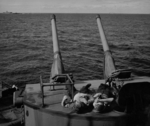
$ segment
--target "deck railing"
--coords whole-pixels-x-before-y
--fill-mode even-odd
[[[57,75],[53,77],[53,79],[54,81],[49,84],[46,83],[45,85],[42,80],[42,76],[40,76],[40,83],[42,98],[42,107],[44,107],[45,106],[44,101],[44,87],[48,86],[52,86],[53,87],[52,91],[56,90],[53,88],[56,86],[61,86],[65,85],[63,86],[70,85],[71,87],[71,91],[72,95],[71,93],[73,99],[74,93],[74,89],[73,91],[74,84],[73,80],[70,78],[69,74],[59,74],[61,75]],[[66,83],[65,80],[69,80],[70,83]],[[64,81],[62,81],[63,78]]]

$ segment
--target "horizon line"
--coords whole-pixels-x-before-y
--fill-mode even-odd
[[[56,12],[55,13],[53,12],[14,12],[6,11],[4,12],[0,12],[0,14],[150,14],[150,13],[114,13],[116,12],[112,13],[113,12],[107,13],[91,13],[93,12],[90,13],[86,12],[82,13],[78,12],[58,12],[60,13]]]

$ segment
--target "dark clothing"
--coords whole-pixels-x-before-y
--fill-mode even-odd
[[[97,93],[102,93],[102,99],[103,97],[106,98],[114,97],[112,93],[112,89],[110,88],[111,87],[105,84],[100,84],[100,85],[97,90]]]
[[[10,89],[6,89],[6,90],[2,92],[2,96],[5,97],[10,95],[14,95],[13,94],[16,90],[16,88],[8,88]]]
[[[87,85],[82,87],[79,92],[82,93],[90,94],[89,93],[91,92],[89,88],[91,85],[92,84],[87,84]]]

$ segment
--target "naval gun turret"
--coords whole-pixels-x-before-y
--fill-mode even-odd
[[[100,16],[97,17],[97,21],[102,41],[104,51],[105,55],[105,70],[104,68],[105,81],[112,79],[116,85],[116,79],[118,79],[118,82],[122,82],[123,85],[119,92],[118,104],[122,107],[128,108],[128,101],[134,100],[132,106],[133,104],[134,111],[128,113],[128,115],[126,111],[118,111],[114,110],[104,113],[97,113],[92,111],[87,113],[80,114],[72,112],[72,108],[65,108],[61,106],[61,102],[64,95],[67,91],[63,86],[69,85],[72,89],[72,97],[74,93],[73,90],[74,85],[78,91],[83,86],[84,86],[90,82],[93,89],[97,89],[100,83],[104,83],[104,80],[91,80],[77,81],[74,83],[68,74],[64,74],[65,72],[63,66],[60,52],[59,48],[55,16],[53,15],[51,20],[52,26],[53,43],[54,59],[52,66],[51,72],[50,83],[43,83],[40,77],[40,83],[34,84],[26,84],[25,91],[23,99],[24,107],[24,112],[25,126],[50,126],[48,125],[55,126],[98,126],[102,125],[113,126],[130,126],[128,125],[136,126],[140,124],[135,122],[139,119],[134,115],[141,115],[136,109],[135,104],[141,105],[143,99],[142,99],[145,95],[149,97],[150,95],[149,91],[150,87],[150,78],[144,78],[126,79],[128,74],[126,74],[127,72],[119,70],[116,70],[113,58],[110,51],[101,22]],[[146,121],[147,125],[139,125],[142,126],[149,126],[150,122],[150,115]],[[50,90],[48,86],[53,86],[57,87],[53,90]],[[65,83],[65,79],[70,80],[70,83]],[[140,100],[138,100],[138,96],[142,96]],[[132,116],[132,112],[135,114]],[[143,108],[145,107],[140,107]]]

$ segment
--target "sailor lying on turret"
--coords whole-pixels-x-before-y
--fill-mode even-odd
[[[105,84],[100,84],[100,85],[97,90],[95,95],[93,96],[94,98],[94,103],[93,101],[94,110],[92,111],[97,112],[102,112],[100,113],[105,112],[112,110],[112,104],[115,98],[115,97],[112,92],[112,88],[108,87],[110,86]]]
[[[87,85],[82,87],[78,92],[74,86],[74,90],[76,91],[74,96],[71,100],[71,96],[70,93],[69,93],[64,96],[62,101],[61,104],[63,107],[72,108],[78,113],[83,113],[89,111],[91,111],[93,109],[93,105],[92,105],[94,100],[93,95],[93,91],[90,89],[88,88],[92,85],[91,84],[87,84]],[[69,89],[68,92],[70,92]]]

